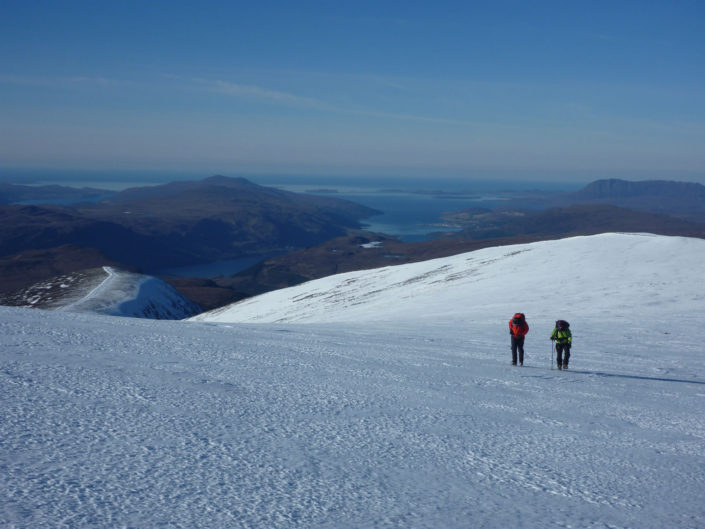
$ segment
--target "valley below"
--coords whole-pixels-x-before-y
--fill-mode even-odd
[[[106,266],[158,276],[206,311],[248,297],[338,273],[427,260],[488,247],[610,232],[637,232],[705,238],[705,189],[702,185],[668,182],[597,181],[576,192],[528,190],[497,191],[483,201],[483,192],[464,191],[380,189],[365,196],[366,205],[352,201],[357,197],[326,187],[299,193],[256,184],[242,178],[215,176],[198,181],[182,181],[110,192],[94,188],[0,185],[0,220],[4,224],[0,239],[0,304],[17,304],[17,292],[55,276]],[[427,232],[423,240],[405,238],[406,233]],[[385,207],[395,210],[391,216],[384,213]]]

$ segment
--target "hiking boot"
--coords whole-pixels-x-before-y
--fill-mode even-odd
[[[562,364],[558,363],[557,365],[557,369],[560,370],[562,369]]]
[[[567,370],[568,369],[568,365],[569,364],[565,363],[563,365],[563,370]]]
[[[521,362],[520,361],[519,366],[523,366],[523,362]]]
[[[511,365],[513,366],[516,366],[517,364],[517,363],[513,361],[512,363],[511,361]]]

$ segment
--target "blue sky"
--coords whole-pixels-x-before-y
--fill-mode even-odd
[[[0,167],[108,170],[173,170],[236,175],[261,173],[492,178],[585,181],[606,177],[705,181],[705,2],[596,1],[526,2],[365,2],[237,2],[0,0]]]

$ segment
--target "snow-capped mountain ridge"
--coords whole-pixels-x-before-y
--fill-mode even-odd
[[[105,267],[76,272],[44,281],[25,289],[14,296],[12,305],[16,305],[72,312],[85,312],[108,315],[158,319],[181,319],[200,313],[200,308],[169,285],[155,277],[128,272],[112,267]]]

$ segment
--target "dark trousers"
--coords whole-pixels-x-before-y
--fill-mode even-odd
[[[556,351],[557,355],[556,357],[557,365],[561,365],[567,366],[569,361],[570,355],[570,344],[566,344],[556,343]]]
[[[517,363],[517,351],[518,353],[519,363],[523,364],[524,358],[524,337],[519,337],[511,336],[512,363],[515,364]]]

